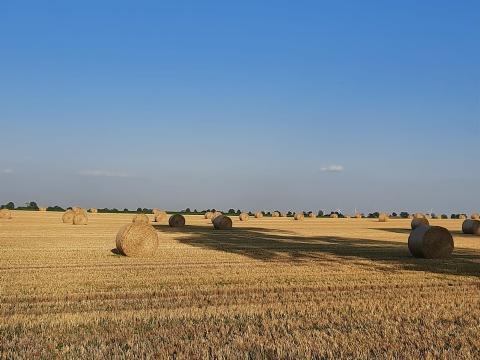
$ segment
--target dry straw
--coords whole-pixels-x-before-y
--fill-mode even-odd
[[[74,214],[73,221],[72,221],[74,225],[87,225],[88,221],[88,217],[86,214],[80,213],[76,213],[78,214]]]
[[[381,213],[379,216],[379,221],[382,222],[386,222],[390,219],[389,218],[388,214],[385,213]]]
[[[90,213],[97,213],[98,211],[98,209],[96,208],[90,208]]]
[[[346,215],[345,218],[351,218],[351,216],[350,215]]]
[[[185,219],[183,215],[179,214],[173,214],[169,219],[169,226],[172,227],[183,227],[185,224]]]
[[[294,220],[303,220],[304,218],[304,214],[302,213],[295,213],[294,216]]]
[[[63,223],[67,223],[71,224],[73,223],[73,219],[75,215],[75,212],[72,210],[68,210],[63,214],[62,219]]]
[[[216,217],[213,222],[213,225],[215,229],[220,230],[227,230],[232,228],[232,222],[231,218],[227,216],[222,215],[217,217]]]
[[[154,216],[155,223],[156,222],[160,222],[166,219],[167,215],[168,214],[164,211],[158,211]]]
[[[40,206],[39,209],[39,211],[45,211],[48,209],[44,206]]]
[[[414,219],[414,215],[410,215],[409,214],[408,219]]]
[[[480,218],[480,214],[478,213],[472,213],[470,218],[475,220],[479,220]]]
[[[360,213],[355,213],[354,217],[357,218],[361,218],[362,217]]]
[[[311,212],[309,215],[310,218],[316,218],[317,217],[315,213]]]
[[[442,219],[442,216],[441,215],[437,215],[436,218],[437,219]]]
[[[453,238],[449,231],[446,228],[438,226],[419,226],[411,232],[408,241],[408,246],[409,250],[413,256],[423,258],[434,258],[447,257],[452,254],[454,247],[454,243]]]
[[[332,213],[331,215],[330,213],[330,218],[338,218],[338,214],[334,213]]]
[[[459,216],[459,219],[465,220],[467,218],[466,215],[463,214]]]
[[[286,213],[282,213],[281,216],[282,217],[287,217],[287,214]]]
[[[132,222],[134,223],[141,222],[148,224],[149,222],[149,217],[145,214],[141,213],[136,215],[132,218]]]
[[[428,220],[429,218],[430,220],[430,216],[431,215],[428,214],[424,215],[424,218]]]
[[[272,217],[279,217],[280,215],[278,211],[274,211],[272,214]]]
[[[249,219],[249,215],[246,213],[244,212],[239,215],[239,220],[242,221],[248,221]]]
[[[415,218],[424,218],[424,215],[421,213],[416,213],[412,216]]]
[[[412,230],[418,227],[419,226],[428,226],[429,224],[429,223],[428,219],[424,218],[413,218],[411,222],[411,228]]]
[[[152,214],[156,215],[156,214],[160,212],[161,211],[157,208],[153,208],[155,209],[152,209]]]
[[[116,239],[116,248],[122,255],[136,257],[150,257],[154,255],[158,247],[159,241],[157,233],[151,225],[141,222],[137,222],[135,223],[129,224],[122,227],[117,234]]]
[[[263,217],[263,213],[261,212],[256,212],[255,214],[255,218],[262,218]]]
[[[468,219],[464,221],[462,225],[462,232],[465,234],[471,234],[480,235],[480,220],[474,219]]]
[[[8,209],[5,208],[0,210],[0,219],[10,219],[11,217],[11,211]]]
[[[205,219],[211,219],[211,218],[213,215],[213,213],[209,211],[204,214]]]

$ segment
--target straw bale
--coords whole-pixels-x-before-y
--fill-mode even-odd
[[[462,232],[465,234],[471,234],[480,235],[480,220],[474,219],[467,219],[463,222],[462,227]]]
[[[243,214],[242,212],[239,216],[239,220],[242,221],[247,221],[249,220],[249,216],[248,213],[243,212]]]
[[[232,228],[232,221],[230,217],[222,215],[220,215],[214,219],[213,224],[214,228],[218,230],[227,230]]]
[[[72,210],[68,210],[63,214],[62,219],[63,223],[67,223],[71,224],[73,223],[73,219],[75,215],[75,212]]]
[[[311,212],[309,215],[310,218],[316,218],[317,217],[315,213]]]
[[[154,255],[158,247],[159,241],[157,233],[151,225],[143,222],[135,222],[135,223],[124,225],[117,234],[116,239],[116,247],[122,255],[134,257],[150,257]]]
[[[470,218],[475,220],[479,220],[480,218],[480,214],[478,213],[472,213]]]
[[[39,209],[39,211],[45,211],[48,209],[44,206],[40,206]]]
[[[424,215],[421,213],[416,213],[412,216],[415,218],[424,218]]]
[[[98,209],[96,208],[90,208],[90,213],[98,213]]]
[[[175,214],[169,217],[169,226],[172,227],[183,227],[185,224],[185,219],[183,215],[179,214]]]
[[[334,213],[332,213],[331,215],[330,213],[330,218],[338,218],[338,214]]]
[[[462,214],[459,216],[459,219],[465,220],[466,219],[466,215]]]
[[[155,223],[156,222],[160,222],[166,219],[167,215],[168,214],[164,211],[161,211],[157,212],[154,216]]]
[[[256,212],[255,214],[255,218],[262,218],[263,217],[263,213],[261,212]]]
[[[355,213],[354,218],[361,218],[361,214],[359,213]]]
[[[379,221],[382,222],[386,222],[390,219],[389,218],[388,214],[384,213],[380,213],[382,214],[379,214]]]
[[[146,214],[140,213],[138,214],[137,214],[132,218],[132,222],[134,223],[138,222],[142,222],[148,224],[149,222],[149,218]]]
[[[303,220],[304,218],[304,214],[302,213],[295,213],[294,216],[294,220]]]
[[[9,209],[3,208],[5,209],[0,209],[0,219],[10,219],[11,217],[11,211]]]
[[[287,214],[286,213],[282,213],[281,216],[282,217],[287,217]]]
[[[88,217],[86,214],[80,213],[79,213],[74,214],[74,215],[72,223],[75,225],[87,225],[88,221]]]
[[[411,222],[411,228],[412,230],[418,227],[419,226],[428,226],[429,224],[429,223],[428,219],[424,218],[413,218]]]
[[[351,218],[351,216],[350,215],[346,215],[345,218]]]
[[[442,216],[441,215],[437,215],[436,218],[437,219],[442,219]]]
[[[454,247],[454,241],[452,235],[446,228],[438,226],[419,226],[410,233],[408,240],[408,246],[409,250],[413,256],[423,258],[434,258],[447,257],[452,254]]]
[[[274,211],[272,214],[272,217],[279,217],[280,215],[278,211]]]
[[[209,211],[204,214],[205,219],[211,219],[211,218],[213,215],[213,213]]]

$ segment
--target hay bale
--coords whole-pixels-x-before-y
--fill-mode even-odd
[[[462,232],[465,234],[471,234],[480,235],[480,220],[474,219],[467,219],[463,222],[462,227]]]
[[[441,215],[437,215],[436,218],[437,219],[442,219],[442,216]]]
[[[382,214],[379,214],[379,221],[382,222],[386,222],[390,219],[389,218],[388,214],[384,213],[380,213]]]
[[[143,222],[137,222],[125,225],[118,231],[116,238],[116,248],[122,255],[136,257],[150,257],[154,255],[158,247],[159,241],[157,233],[152,226]]]
[[[421,213],[415,213],[413,216],[413,218],[424,218],[424,215]]]
[[[183,227],[185,224],[185,219],[183,215],[179,214],[173,214],[169,219],[169,226],[172,227]]]
[[[463,214],[459,216],[459,219],[465,220],[467,218],[466,215]]]
[[[155,208],[153,209],[152,210],[152,214],[155,215],[160,212],[160,210],[156,208]]]
[[[72,210],[68,210],[63,214],[62,219],[63,223],[67,223],[71,224],[73,223],[73,219],[76,213]]]
[[[242,221],[247,221],[249,220],[249,216],[248,213],[241,213],[239,216],[239,220]]]
[[[345,218],[351,218],[351,216],[350,215],[346,215]]]
[[[88,220],[88,216],[85,214],[81,213],[77,213],[75,214],[74,214],[72,223],[75,225],[87,225]]]
[[[411,228],[412,230],[418,227],[419,226],[428,226],[429,224],[429,223],[428,219],[424,218],[413,218],[411,222]]]
[[[414,215],[410,215],[409,214],[408,219],[414,219]]]
[[[5,209],[0,209],[0,219],[10,219],[11,217],[11,211],[9,209],[3,208]]]
[[[90,213],[98,213],[98,209],[96,208],[90,208]]]
[[[132,222],[134,223],[141,222],[148,224],[149,222],[149,218],[146,214],[140,213],[138,214],[137,214],[132,218]]]
[[[205,213],[204,216],[205,219],[211,219],[211,218],[213,215],[213,213],[209,211]]]
[[[73,206],[72,211],[74,211],[74,213],[79,214],[87,214],[87,209],[85,208],[78,207],[74,207]]]
[[[338,218],[338,214],[334,213],[332,213],[331,215],[330,213],[330,218]]]
[[[272,214],[272,217],[279,217],[280,215],[278,211],[274,211]]]
[[[161,211],[157,212],[154,216],[155,223],[156,222],[160,222],[166,219],[167,215],[168,214],[164,211]]]
[[[454,243],[452,235],[446,228],[438,226],[419,226],[411,232],[408,239],[408,248],[413,256],[423,258],[434,258],[447,257],[452,254],[454,247]]]
[[[45,211],[48,209],[44,206],[40,206],[39,209],[39,211]]]
[[[361,218],[362,217],[360,213],[355,213],[354,218]]]
[[[255,214],[255,218],[262,218],[263,217],[263,213],[261,212],[256,212]]]
[[[287,217],[287,214],[286,213],[282,213],[281,216],[282,217]]]
[[[430,220],[430,216],[431,215],[428,214],[424,215],[424,218],[428,220],[429,218]]]
[[[220,215],[214,219],[213,224],[214,228],[218,230],[227,230],[232,228],[232,221],[230,217],[222,215]]]
[[[77,206],[73,206],[71,209],[72,211],[77,212],[81,209],[81,208]]]
[[[317,217],[315,213],[311,212],[309,215],[310,218],[316,218]]]
[[[294,216],[294,220],[303,220],[304,218],[304,214],[302,213],[295,213]]]
[[[480,218],[480,214],[476,213],[472,213],[470,218],[475,220],[479,220]]]

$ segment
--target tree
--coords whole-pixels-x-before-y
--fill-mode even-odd
[[[185,210],[186,213],[190,213],[191,211],[191,210],[188,206]]]
[[[16,207],[15,206],[13,202],[9,202],[5,205],[2,205],[1,208],[5,208],[11,210],[12,210]]]
[[[323,211],[321,210],[318,211],[318,216],[321,217],[325,216],[324,215]]]
[[[397,216],[397,213],[396,212],[392,212],[392,216],[395,217]]]
[[[408,218],[409,214],[409,213],[404,211],[400,213],[400,217],[403,218]]]
[[[27,205],[27,208],[33,209],[37,209],[38,211],[38,206],[36,202],[32,201],[33,202],[29,202]]]
[[[142,208],[140,207],[137,208],[137,213],[141,213],[142,212]]]
[[[228,211],[228,214],[235,214],[235,210],[232,208],[231,207]]]

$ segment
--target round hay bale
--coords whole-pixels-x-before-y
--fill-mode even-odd
[[[351,218],[351,216],[350,215],[346,215],[345,218]]]
[[[424,218],[428,220],[429,218],[430,220],[430,216],[431,215],[428,214],[424,215]]]
[[[286,213],[282,213],[281,216],[282,217],[287,217],[287,214]]]
[[[81,208],[77,206],[74,206],[70,209],[75,212],[76,212],[80,210]]]
[[[310,218],[316,218],[317,217],[315,213],[311,212],[309,215]]]
[[[183,227],[185,224],[185,219],[183,215],[179,214],[173,214],[169,219],[169,226],[172,227]]]
[[[86,208],[74,207],[73,206],[72,211],[74,211],[74,213],[79,214],[87,214],[87,210]]]
[[[149,218],[146,214],[140,213],[139,213],[132,218],[132,222],[134,223],[138,222],[142,222],[148,224],[149,222]]]
[[[232,221],[230,217],[222,215],[220,215],[214,219],[213,224],[214,228],[218,230],[227,230],[232,228]]]
[[[436,218],[437,219],[442,219],[442,216],[441,215],[437,215]]]
[[[48,209],[44,206],[40,206],[39,209],[39,211],[45,211]]]
[[[157,212],[154,216],[155,223],[156,222],[160,222],[166,219],[167,215],[168,214],[164,211],[161,211]]]
[[[90,213],[98,213],[98,209],[96,208],[90,208]]]
[[[75,212],[72,210],[68,210],[63,214],[62,219],[63,223],[67,223],[71,224],[73,223],[73,219],[75,215]]]
[[[137,222],[125,225],[118,231],[116,238],[116,248],[122,255],[134,257],[150,257],[154,255],[158,247],[159,241],[157,233],[152,226],[143,222]]]
[[[249,220],[249,216],[248,213],[241,213],[239,216],[239,220],[242,221],[247,221]]]
[[[411,228],[412,230],[418,227],[419,226],[428,226],[429,224],[429,223],[428,219],[424,218],[413,218],[411,222]]]
[[[213,215],[213,213],[209,211],[204,214],[205,219],[211,219],[211,218]]]
[[[255,214],[255,218],[262,218],[263,217],[263,213],[261,212],[256,212]]]
[[[414,219],[414,215],[410,215],[409,214],[408,219]]]
[[[279,217],[280,215],[278,211],[274,211],[272,214],[272,217]]]
[[[160,210],[156,208],[152,209],[152,214],[156,215],[156,214],[160,212]]]
[[[416,213],[412,216],[415,218],[422,218],[425,216],[421,213]]]
[[[332,213],[331,215],[330,213],[330,218],[338,218],[338,214],[334,213]]]
[[[354,218],[361,218],[362,217],[360,213],[355,213]]]
[[[303,220],[304,218],[304,214],[302,213],[295,213],[294,216],[294,220]]]
[[[438,226],[419,226],[411,232],[408,239],[408,248],[413,256],[423,258],[434,258],[447,257],[452,254],[454,247],[454,241],[452,235],[446,228]]]
[[[0,210],[0,219],[10,219],[11,217],[11,211],[8,209],[5,208]]]
[[[462,227],[462,232],[465,234],[471,234],[480,235],[480,220],[474,219],[467,219],[463,222]]]
[[[475,220],[479,220],[480,218],[480,214],[476,213],[472,213],[470,218]]]
[[[389,218],[388,214],[384,213],[380,213],[382,214],[379,214],[379,221],[381,222],[385,222],[389,220]]]
[[[466,215],[463,214],[459,216],[459,219],[465,220],[467,218]]]
[[[75,225],[87,225],[88,220],[88,216],[86,215],[87,214],[79,213],[74,214],[74,215],[72,223]]]

